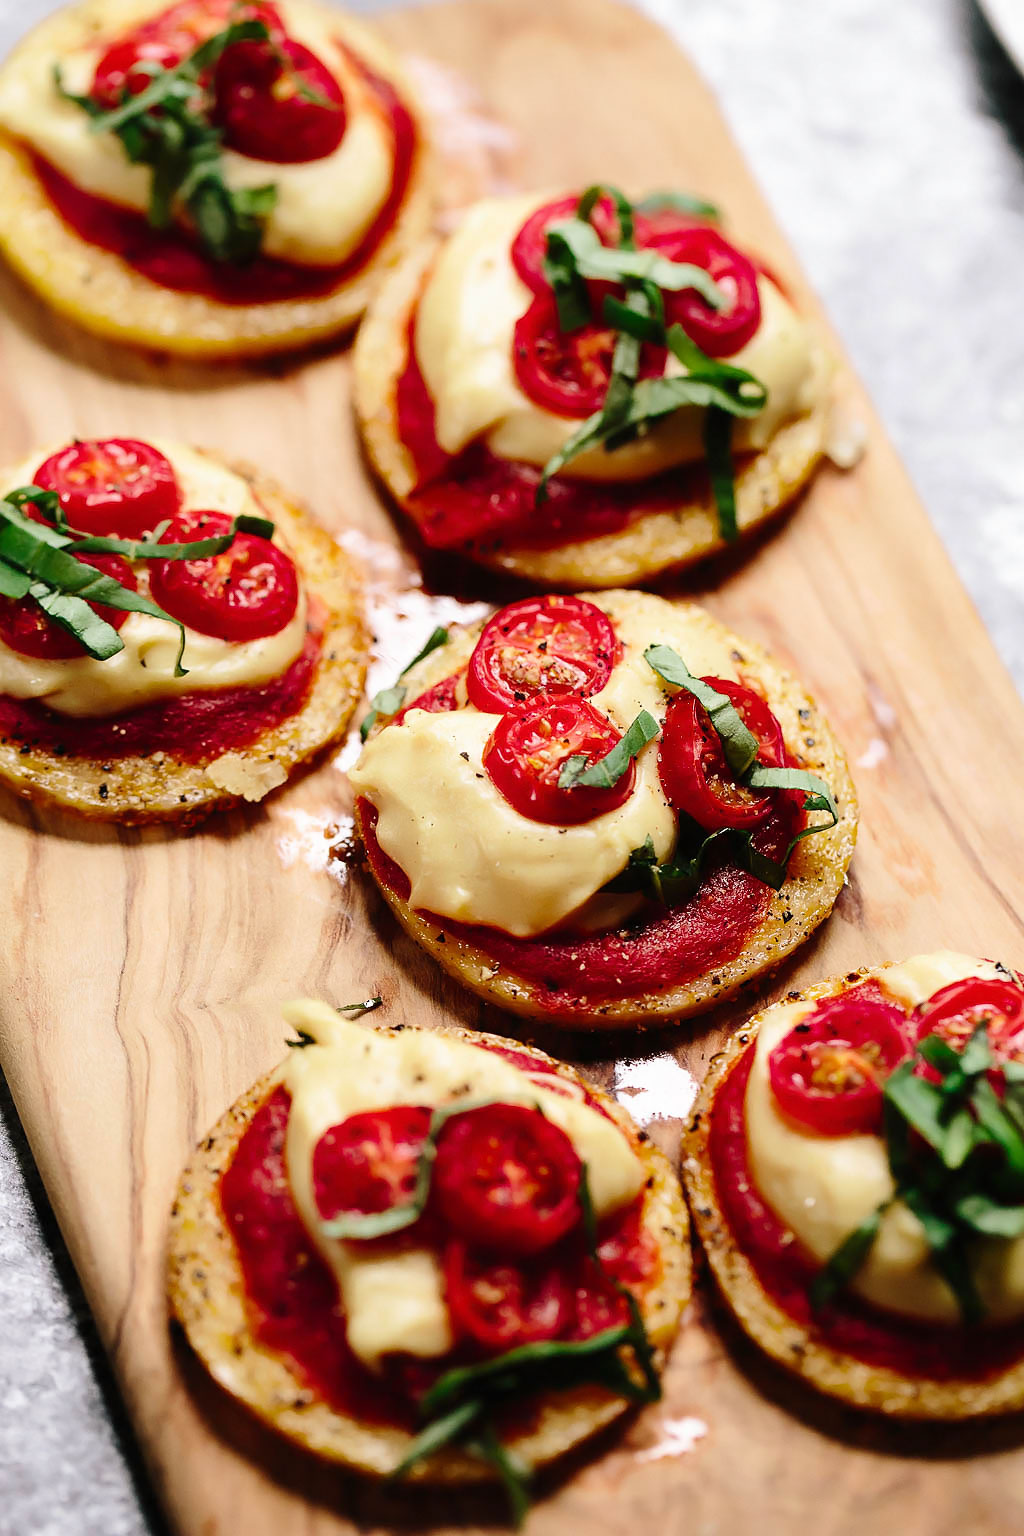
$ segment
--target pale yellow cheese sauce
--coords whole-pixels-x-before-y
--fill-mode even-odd
[[[773,1049],[815,1005],[805,1003],[783,1004],[763,1014],[745,1100],[748,1153],[752,1175],[761,1195],[812,1256],[825,1263],[841,1242],[895,1191],[882,1138],[874,1134],[822,1137],[790,1120],[779,1107],[769,1085],[768,1059]],[[920,1221],[902,1201],[896,1201],[883,1217],[877,1238],[851,1284],[852,1291],[882,1308],[928,1322],[956,1324],[962,1317],[954,1295],[935,1269]],[[1024,1240],[979,1239],[971,1251],[971,1269],[988,1317],[997,1322],[1024,1316]],[[944,986],[969,976],[992,977],[1000,974],[993,964],[950,951],[916,957],[874,973],[884,989],[908,1007],[916,1007]]]
[[[452,455],[481,438],[497,456],[542,466],[563,447],[580,422],[553,414],[531,401],[518,384],[513,363],[513,336],[516,323],[534,298],[511,264],[511,245],[527,217],[552,197],[535,193],[510,199],[490,199],[471,207],[439,254],[420,299],[415,326],[415,355],[435,406],[437,442]],[[830,362],[812,327],[801,318],[771,280],[761,274],[758,281],[763,316],[757,334],[727,362],[752,373],[768,390],[767,406],[755,417],[735,423],[733,440],[736,451],[763,449],[782,424],[813,409],[829,387]],[[611,452],[596,448],[572,460],[560,474],[592,480],[634,480],[704,458],[704,409],[685,406],[642,437]],[[672,359],[671,370],[682,371]]]
[[[260,686],[283,674],[298,656],[305,642],[307,603],[300,583],[299,603],[290,622],[275,635],[239,644],[203,634],[186,626],[183,665],[188,675],[176,677],[174,669],[181,636],[177,626],[143,613],[130,613],[119,633],[124,649],[103,662],[88,656],[66,660],[50,660],[22,655],[0,641],[0,694],[19,699],[36,699],[58,713],[73,717],[98,717],[116,714],[144,703],[203,690]],[[183,508],[264,515],[245,480],[229,469],[180,444],[154,439],[151,444],[166,456],[174,468],[183,492]],[[2,493],[27,485],[50,450],[42,450],[3,476]]]
[[[535,1106],[566,1134],[587,1170],[591,1195],[598,1218],[632,1203],[644,1186],[644,1169],[619,1128],[583,1101],[545,1086],[544,1074],[532,1075],[494,1053],[449,1035],[412,1029],[391,1035],[342,1018],[324,1003],[305,1000],[286,1006],[286,1021],[312,1036],[316,1043],[291,1053],[284,1082],[292,1097],[285,1152],[290,1187],[301,1221],[338,1281],[350,1348],[368,1367],[376,1369],[384,1355],[399,1352],[430,1358],[447,1353],[453,1340],[441,1269],[434,1251],[407,1246],[373,1245],[324,1236],[314,1193],[312,1156],[327,1129],[362,1111],[412,1104],[431,1107],[486,1098]]]

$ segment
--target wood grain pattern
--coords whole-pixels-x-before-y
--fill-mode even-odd
[[[156,1485],[176,1528],[187,1536],[335,1536],[352,1531],[492,1525],[494,1505],[450,1506],[373,1490],[284,1453],[211,1389],[166,1332],[162,1276],[166,1215],[179,1170],[194,1142],[238,1093],[282,1055],[276,1002],[304,990],[340,1002],[380,989],[395,1021],[442,1017],[510,1032],[512,1022],[462,995],[399,934],[361,874],[324,861],[349,812],[344,775],[329,763],[259,811],[236,813],[191,836],[83,827],[4,801],[0,1053],[35,1153],[121,1383]],[[685,583],[728,623],[773,647],[822,698],[853,762],[862,801],[862,833],[849,884],[828,927],[761,995],[931,946],[953,945],[1023,963],[1024,831],[1002,798],[1024,754],[1024,712],[867,402],[871,447],[854,473],[823,472],[801,508],[770,538]],[[673,1353],[665,1399],[555,1489],[530,1518],[534,1534],[676,1532],[795,1531],[807,1523],[824,1536],[897,1529],[909,1536],[1004,1533],[1024,1527],[1024,1431],[1015,1423],[942,1430],[900,1429],[842,1412],[786,1383],[729,1330],[704,1297]],[[574,184],[609,176],[634,190],[675,181],[723,202],[738,236],[756,243],[803,304],[815,303],[700,82],[656,27],[604,0],[459,0],[389,16],[385,29],[397,45],[434,58],[474,79],[489,109],[519,133],[516,172],[524,185]],[[258,462],[336,526],[362,529],[378,568],[376,597],[410,582],[413,567],[363,470],[349,420],[347,359],[340,355],[266,371],[193,369],[113,352],[48,316],[10,279],[2,277],[0,460],[60,435],[163,432]],[[623,1057],[673,1048],[698,1076],[739,1006],[699,1026],[614,1044]],[[654,1459],[668,1422],[694,1418],[707,1427],[690,1453]],[[653,1129],[672,1152],[679,1124],[664,1119]],[[399,656],[411,653],[399,622],[389,632]]]

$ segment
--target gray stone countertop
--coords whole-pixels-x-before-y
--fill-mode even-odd
[[[1004,659],[1020,684],[1024,679],[1024,314],[1017,288],[1024,265],[1024,87],[970,0],[649,0],[646,5],[686,47],[715,87],[741,144],[828,309]],[[0,1107],[0,1536],[135,1536],[164,1529],[56,1225],[4,1086]],[[0,46],[3,50],[48,8],[47,0],[0,0]]]

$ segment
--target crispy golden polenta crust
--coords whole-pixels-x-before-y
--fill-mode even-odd
[[[84,241],[60,218],[34,172],[31,155],[24,146],[0,132],[0,251],[25,283],[50,306],[88,330],[112,341],[195,359],[229,359],[256,356],[302,348],[353,328],[385,272],[429,231],[435,202],[435,174],[426,126],[412,90],[387,47],[363,24],[331,9],[332,24],[340,39],[393,85],[417,122],[417,141],[408,187],[395,221],[370,259],[327,295],[246,305],[228,305],[203,295],[176,292],[156,284],[114,254]],[[0,75],[11,76],[41,57],[50,64],[74,49],[112,38],[167,7],[167,0],[89,0],[58,11],[33,30],[4,62]],[[302,9],[319,9],[306,0],[289,0]]]
[[[547,990],[498,964],[485,950],[445,930],[444,921],[412,910],[404,900],[378,881],[382,893],[404,929],[448,971],[477,994],[517,1014],[578,1029],[616,1028],[626,1024],[652,1026],[697,1014],[734,995],[741,987],[776,968],[826,919],[842,887],[856,841],[858,818],[856,793],[843,750],[816,701],[759,644],[741,639],[697,605],[674,603],[694,630],[728,646],[741,679],[761,693],[780,722],[787,749],[796,764],[821,776],[830,786],[840,815],[836,827],[799,842],[790,860],[787,878],[779,890],[771,892],[767,911],[738,956],[697,978],[659,992],[630,992],[628,975],[622,978],[622,993],[612,998],[580,999],[568,1008],[555,1007]],[[433,653],[404,677],[409,700],[466,665],[484,621],[479,622]],[[666,601],[647,593],[579,593],[600,607],[606,598],[655,605]]]
[[[737,1033],[714,1061],[697,1099],[682,1148],[682,1174],[694,1224],[720,1291],[742,1329],[775,1361],[816,1389],[852,1405],[906,1419],[957,1420],[1024,1410],[1024,1358],[985,1379],[936,1381],[873,1365],[824,1344],[813,1332],[788,1316],[763,1287],[754,1269],[737,1244],[724,1214],[709,1151],[711,1124],[717,1096],[730,1073],[757,1038],[760,1015]],[[884,978],[886,966],[864,969],[789,995],[787,1002],[810,1002],[842,992],[870,978]]]
[[[646,512],[615,532],[544,549],[506,546],[498,540],[468,554],[481,565],[525,578],[538,586],[567,589],[577,587],[609,588],[649,580],[668,571],[683,568],[728,547],[721,538],[710,484],[700,498],[672,509]],[[380,287],[367,312],[354,349],[354,402],[364,442],[373,466],[399,506],[409,513],[416,480],[415,465],[398,432],[397,385],[407,365],[411,317],[440,242],[430,239],[408,255]],[[833,404],[829,395],[807,414],[782,426],[764,450],[738,461],[736,477],[737,524],[742,538],[782,511],[800,493],[825,455]]]
[[[362,690],[370,640],[363,618],[360,583],[349,557],[309,513],[289,500],[275,484],[247,467],[231,466],[248,484],[260,508],[279,527],[307,594],[311,620],[322,632],[321,650],[302,709],[262,735],[246,749],[236,749],[206,761],[182,762],[165,753],[101,760],[57,754],[0,734],[0,784],[35,803],[94,819],[130,824],[169,822],[193,824],[210,813],[246,801],[255,803],[284,782],[294,770],[343,735]]]
[[[248,1125],[284,1075],[282,1066],[243,1095],[203,1141],[182,1177],[171,1218],[168,1270],[170,1304],[190,1343],[215,1380],[274,1430],[319,1456],[376,1477],[385,1476],[401,1462],[413,1438],[403,1429],[367,1423],[340,1412],[313,1393],[289,1363],[255,1339],[247,1313],[243,1276],[219,1200],[219,1184]],[[642,1224],[658,1255],[655,1272],[639,1303],[658,1366],[663,1364],[690,1293],[691,1268],[686,1207],[676,1177],[667,1160],[614,1100],[587,1085],[629,1141],[648,1173]],[[626,1401],[598,1388],[581,1388],[542,1396],[523,1417],[507,1448],[532,1467],[552,1462],[628,1411]],[[412,1469],[408,1481],[454,1485],[493,1480],[493,1469],[459,1449],[447,1448]],[[531,1047],[453,1027],[446,1032],[471,1043],[499,1042],[548,1065],[551,1058]],[[583,1080],[573,1068],[557,1063],[558,1075],[575,1085]]]

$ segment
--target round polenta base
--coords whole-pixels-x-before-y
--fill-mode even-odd
[[[391,228],[366,264],[331,292],[322,296],[247,305],[227,305],[203,295],[177,292],[154,283],[113,253],[85,241],[59,217],[33,170],[30,153],[13,139],[0,133],[0,251],[25,283],[54,309],[102,338],[197,359],[233,359],[298,349],[346,331],[358,321],[384,272],[429,231],[434,205],[434,179],[424,123],[389,51],[364,26],[339,13],[331,14],[338,35],[397,88],[417,124],[417,141],[406,194]],[[85,0],[84,4],[57,11],[27,36],[4,63],[0,74],[7,75],[41,56],[51,60],[100,36],[113,36],[166,7],[163,0]]]
[[[766,1291],[749,1261],[737,1245],[723,1212],[709,1150],[711,1121],[718,1091],[758,1034],[759,1017],[734,1036],[714,1062],[697,1098],[682,1149],[682,1174],[694,1223],[720,1290],[741,1328],[775,1361],[820,1391],[856,1407],[911,1420],[957,1420],[1024,1410],[1024,1359],[985,1379],[936,1381],[869,1364],[820,1342],[813,1330],[793,1320]],[[858,971],[840,980],[829,980],[788,996],[787,1001],[812,1001],[835,994],[870,977],[884,977],[885,966]]]
[[[248,745],[204,762],[180,762],[168,753],[99,760],[56,753],[25,745],[17,738],[0,736],[0,785],[38,804],[95,819],[131,824],[171,821],[192,824],[212,812],[244,801],[257,802],[285,781],[293,770],[344,734],[362,690],[370,640],[363,620],[359,582],[349,558],[310,514],[288,500],[276,485],[242,466],[230,466],[247,481],[262,511],[276,523],[294,560],[309,601],[310,620],[323,630],[321,648],[303,707]]]
[[[651,579],[731,547],[721,537],[710,484],[703,497],[673,509],[645,512],[615,532],[544,549],[508,546],[496,541],[461,553],[489,568],[523,577],[538,586],[607,588]],[[354,401],[363,439],[372,464],[398,504],[415,520],[411,499],[416,485],[415,465],[398,432],[396,386],[407,364],[410,321],[439,242],[429,240],[406,257],[381,285],[369,308],[354,347]],[[827,397],[810,413],[780,427],[765,450],[737,461],[736,509],[741,538],[783,510],[806,485],[826,451],[833,402]]]
[[[577,1029],[615,1028],[624,1025],[653,1025],[698,1014],[735,994],[741,987],[777,967],[827,917],[843,885],[858,834],[856,794],[845,756],[832,730],[812,696],[759,645],[739,638],[697,605],[677,603],[697,632],[709,633],[728,645],[741,678],[761,692],[780,722],[787,750],[798,765],[823,777],[832,790],[839,814],[837,826],[798,843],[790,860],[787,878],[778,892],[771,892],[767,911],[736,958],[703,975],[658,992],[630,993],[624,976],[622,995],[612,998],[579,998],[566,1008],[554,1003],[547,989],[499,965],[485,950],[445,930],[444,920],[419,913],[379,881],[382,893],[404,929],[450,973],[478,995],[518,1014]],[[406,675],[406,699],[410,699],[466,664],[484,621],[456,635]],[[630,601],[658,604],[664,599],[633,592]],[[603,595],[621,598],[623,594],[581,593],[600,606]]]
[[[171,1217],[168,1276],[171,1307],[195,1351],[218,1384],[280,1434],[322,1457],[376,1477],[386,1476],[404,1457],[414,1437],[401,1428],[367,1423],[342,1413],[314,1395],[286,1359],[263,1346],[252,1334],[246,1310],[243,1276],[219,1200],[219,1183],[246,1128],[283,1076],[283,1067],[263,1079],[237,1101],[200,1146],[183,1175]],[[677,1180],[667,1160],[613,1100],[587,1085],[624,1133],[648,1173],[642,1224],[659,1251],[657,1277],[641,1298],[640,1309],[660,1369],[690,1293],[691,1267],[686,1209]],[[531,1415],[516,1416],[522,1427],[505,1443],[510,1451],[534,1468],[552,1462],[628,1411],[628,1402],[594,1386],[540,1396]],[[407,1481],[454,1485],[494,1480],[494,1470],[462,1450],[447,1448],[411,1469]],[[504,1040],[497,1041],[547,1064],[552,1059],[532,1047]],[[454,1027],[446,1032],[473,1043],[497,1039]],[[583,1081],[571,1067],[558,1063],[558,1074],[574,1084]]]

